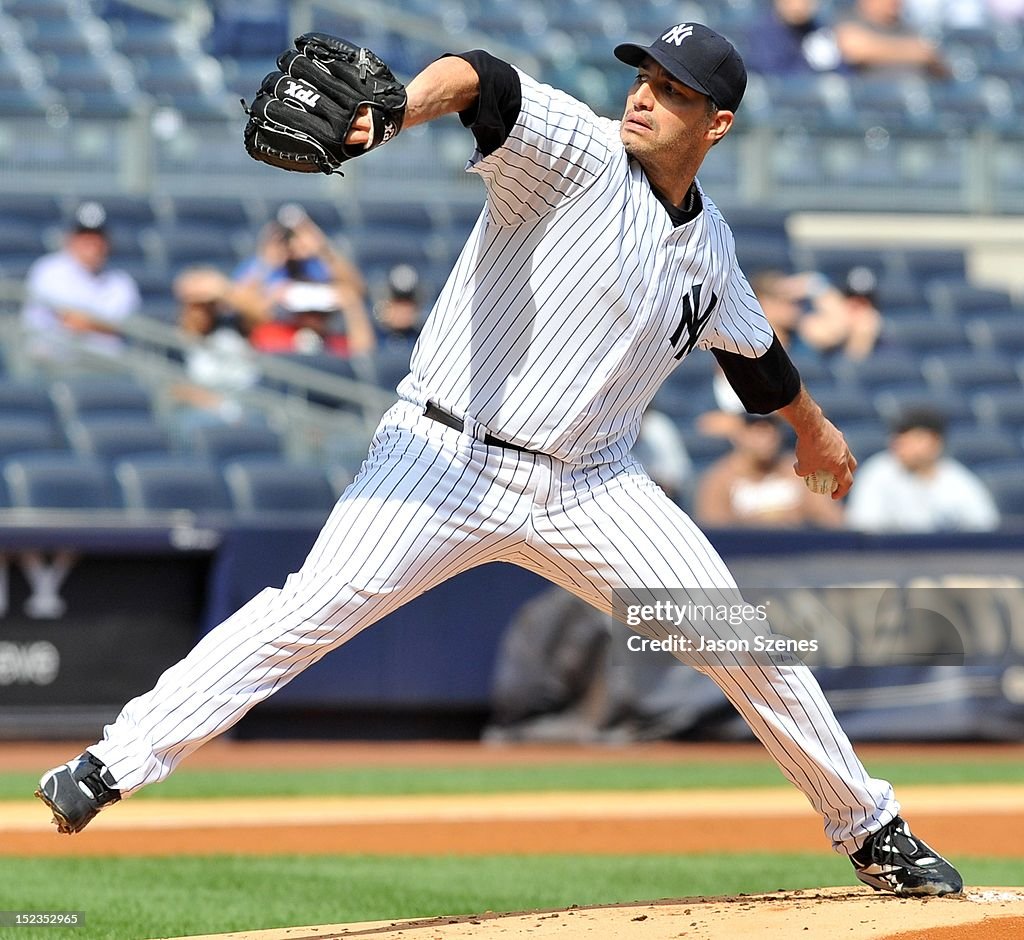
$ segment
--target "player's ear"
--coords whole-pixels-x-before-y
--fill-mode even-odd
[[[706,137],[712,145],[717,144],[728,133],[732,126],[734,119],[734,112],[726,110],[718,110],[711,116],[708,129],[706,133]]]

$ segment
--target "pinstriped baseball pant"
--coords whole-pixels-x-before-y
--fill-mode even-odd
[[[492,561],[510,561],[537,572],[604,611],[612,612],[612,590],[628,587],[734,588],[734,583],[723,561],[688,516],[667,498],[632,459],[592,468],[572,467],[554,459],[486,445],[422,416],[418,407],[402,401],[383,418],[362,470],[336,505],[304,563],[279,589],[267,588],[203,638],[186,658],[164,672],[154,689],[130,701],[91,751],[106,763],[125,795],[166,777],[182,758],[229,727],[312,663],[403,604],[463,570]],[[716,681],[787,776],[821,815],[836,850],[847,854],[900,810],[888,783],[868,776],[806,666],[738,662],[704,653],[678,656]]]

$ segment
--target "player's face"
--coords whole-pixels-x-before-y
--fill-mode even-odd
[[[699,149],[705,135],[710,128],[712,113],[706,96],[684,85],[651,59],[647,58],[639,67],[629,92],[620,131],[620,135],[628,153],[640,159],[666,153],[691,153]]]

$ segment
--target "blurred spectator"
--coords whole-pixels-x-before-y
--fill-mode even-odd
[[[769,322],[784,348],[792,355],[814,353],[815,349],[804,340],[802,333],[802,321],[808,313],[828,312],[842,303],[840,294],[825,277],[815,272],[788,274],[780,270],[766,269],[751,275],[750,284]],[[718,409],[703,415],[697,420],[700,433],[716,436],[729,436],[738,430],[742,423],[743,406],[720,369],[716,369],[712,385]]]
[[[376,308],[375,330],[378,346],[391,344],[412,347],[419,336],[422,324],[421,295],[419,275],[413,267],[407,264],[395,265],[388,273],[386,297]]]
[[[853,10],[839,20],[836,26],[836,37],[844,62],[859,73],[896,77],[914,75],[928,75],[934,77],[948,77],[950,73],[948,65],[937,47],[904,21],[902,0],[857,0]]]
[[[269,322],[283,314],[282,298],[292,283],[326,283],[334,287],[343,310],[365,310],[366,284],[357,268],[335,247],[323,232],[298,205],[290,204],[282,207],[276,219],[265,226],[261,233],[255,255],[242,263],[233,275],[236,283],[248,289],[246,307],[240,311],[251,323]]]
[[[373,330],[361,304],[355,309],[341,305],[338,289],[332,284],[301,282],[291,282],[281,294],[278,301],[287,319],[257,324],[253,329],[250,338],[252,345],[261,352],[315,354],[323,352],[344,357],[355,356],[369,352],[375,345]]]
[[[745,53],[748,70],[773,75],[803,75],[844,69],[834,32],[819,14],[819,0],[773,0],[772,7],[757,18],[752,34],[758,38]]]
[[[253,348],[244,334],[232,309],[244,288],[237,287],[222,272],[207,268],[193,268],[182,272],[174,281],[174,293],[179,303],[179,329],[188,343],[184,356],[184,366],[189,382],[172,387],[172,395],[180,407],[179,420],[186,433],[197,426],[215,423],[241,423],[251,418],[236,394],[255,385],[260,377]]]
[[[931,408],[916,408],[906,412],[892,425],[889,449],[867,459],[856,474],[850,497],[847,518],[850,527],[873,532],[929,532],[967,530],[991,530],[999,526],[999,514],[992,498],[982,482],[962,464],[944,455],[946,421],[941,413]]]
[[[648,408],[643,415],[640,431],[632,453],[655,483],[675,502],[681,502],[692,481],[693,467],[682,436],[676,426],[668,416],[653,408]]]
[[[773,416],[745,415],[742,426],[733,436],[733,452],[715,462],[700,479],[695,504],[695,517],[700,524],[711,526],[791,527],[805,526],[838,527],[842,522],[842,506],[825,496],[812,493],[794,471],[795,455],[783,449],[783,427]]]
[[[98,202],[85,202],[78,208],[62,249],[37,259],[29,269],[26,279],[26,300],[21,314],[30,356],[39,363],[65,363],[74,358],[76,347],[106,355],[115,355],[124,347],[117,325],[140,310],[140,297],[136,283],[128,273],[107,267],[110,250],[106,213]]]
[[[810,346],[827,356],[839,356],[852,361],[863,361],[875,351],[882,333],[883,316],[877,305],[877,279],[872,269],[857,265],[848,272],[839,291],[833,289],[831,295],[818,304],[817,309],[801,321],[801,334]]]

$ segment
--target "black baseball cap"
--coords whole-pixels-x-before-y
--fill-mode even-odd
[[[614,54],[621,61],[633,66],[639,66],[648,55],[677,80],[712,99],[719,108],[733,112],[738,108],[746,88],[747,76],[742,58],[732,43],[710,28],[698,23],[683,23],[669,28],[648,47],[633,43],[624,43],[615,47]]]
[[[106,234],[106,228],[107,218],[105,209],[100,203],[93,201],[87,201],[78,206],[75,212],[72,227],[72,231],[76,233],[87,233]]]

